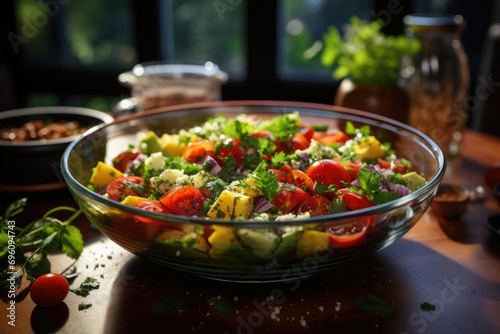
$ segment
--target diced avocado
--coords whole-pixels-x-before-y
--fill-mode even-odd
[[[238,235],[242,243],[248,247],[251,251],[254,254],[260,258],[269,259],[273,256],[273,252],[278,244],[279,238],[273,230],[267,229],[254,229],[242,228],[237,231],[237,235]]]
[[[242,218],[247,219],[251,215],[253,207],[253,200],[251,197],[228,190],[224,190],[215,201],[207,214],[208,217],[218,219],[233,219]]]
[[[375,159],[383,157],[386,153],[386,151],[382,144],[373,136],[369,136],[362,139],[357,143],[353,145],[354,152],[362,159]]]
[[[422,187],[426,184],[426,180],[421,176],[415,172],[413,171],[402,175],[403,180],[405,180],[407,184],[407,187],[412,191],[418,190],[418,189]]]
[[[296,253],[299,258],[309,256],[319,252],[325,251],[328,249],[329,241],[329,235],[324,232],[313,230],[305,230],[298,241]]]
[[[289,229],[281,236],[281,240],[278,245],[274,253],[275,256],[280,257],[289,254],[293,252],[297,249],[297,244],[302,234],[301,230],[297,229]]]
[[[160,139],[161,149],[162,153],[163,153],[168,156],[181,156],[183,151],[186,146],[186,144],[181,144],[179,141],[179,135],[177,135],[163,134]]]
[[[113,167],[108,165],[101,161],[99,161],[93,171],[89,181],[91,184],[96,186],[99,188],[103,188],[107,186],[114,180],[118,178],[123,177],[123,173]]]
[[[209,236],[208,241],[211,246],[209,252],[209,256],[217,262],[236,264],[257,263],[258,259],[243,246],[238,239],[232,227],[222,226],[213,226],[214,232]]]
[[[147,198],[138,196],[129,195],[122,201],[121,202],[122,204],[131,206],[135,206],[140,203],[146,200],[147,200]]]
[[[189,225],[191,226],[185,226],[182,230],[170,229],[163,232],[155,238],[155,242],[163,247],[168,254],[173,257],[192,259],[204,259],[208,257],[209,246],[205,237],[196,231],[196,227]]]
[[[145,154],[149,155],[156,152],[160,152],[162,149],[160,138],[158,137],[154,131],[148,131],[142,139],[141,139],[139,147],[140,151]]]

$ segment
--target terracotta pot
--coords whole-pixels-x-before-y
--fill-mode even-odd
[[[336,93],[334,103],[336,105],[370,112],[391,118],[407,124],[410,105],[410,99],[405,89],[397,85],[391,86],[367,86],[359,85],[348,79],[343,79]]]

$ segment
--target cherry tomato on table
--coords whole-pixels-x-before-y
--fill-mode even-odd
[[[35,279],[30,289],[30,295],[34,303],[42,307],[50,307],[55,306],[61,303],[66,297],[69,291],[69,284],[65,277],[58,274],[52,273],[48,273],[42,275]]]
[[[196,187],[192,186],[180,186],[170,190],[160,198],[160,202],[176,214],[190,216],[197,214],[202,208],[204,202],[202,194]]]
[[[121,201],[128,196],[132,196],[147,197],[147,189],[144,182],[143,178],[138,176],[125,176],[114,180],[108,185],[107,189],[108,197],[113,200]]]

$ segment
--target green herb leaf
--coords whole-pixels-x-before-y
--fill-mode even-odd
[[[91,303],[87,303],[81,302],[83,303],[78,304],[78,310],[80,311],[88,309],[93,305]]]
[[[420,309],[423,311],[435,311],[436,309],[435,305],[432,304],[427,302],[425,302],[420,305]]]
[[[356,305],[369,313],[381,317],[387,317],[393,315],[396,311],[395,307],[384,300],[382,296],[384,290],[383,286],[379,284],[375,289],[374,293],[368,293],[364,296],[356,298]]]
[[[234,309],[231,303],[230,303],[228,299],[222,296],[218,296],[210,299],[208,302],[215,310],[218,314],[226,315],[230,314],[234,312]]]
[[[79,229],[72,225],[69,225],[65,227],[61,237],[62,250],[69,258],[74,259],[78,259],[81,254],[83,250],[84,240],[83,242],[83,237]]]
[[[88,296],[92,290],[98,289],[100,287],[100,283],[96,279],[89,277],[87,277],[81,284],[77,289],[71,289],[69,290],[77,295],[84,297]]]
[[[277,195],[279,191],[279,185],[278,180],[276,174],[268,170],[267,163],[264,161],[262,161],[255,170],[255,183],[256,187],[260,189],[263,193],[268,201],[272,202]]]

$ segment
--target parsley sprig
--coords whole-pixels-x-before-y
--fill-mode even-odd
[[[7,289],[8,279],[14,277],[16,287],[19,288],[25,273],[30,281],[43,274],[50,272],[50,263],[48,259],[49,253],[59,249],[71,259],[78,259],[83,250],[83,238],[80,230],[71,223],[81,214],[80,210],[65,206],[59,206],[48,211],[40,218],[35,220],[24,227],[20,227],[13,218],[24,211],[27,202],[27,198],[22,198],[9,205],[3,217],[0,216],[0,275],[3,287]],[[53,217],[56,212],[70,212],[71,216],[63,221]]]
[[[265,196],[270,203],[277,195],[279,191],[279,185],[276,174],[268,170],[267,162],[262,161],[257,167],[255,171],[255,184],[262,192]]]

